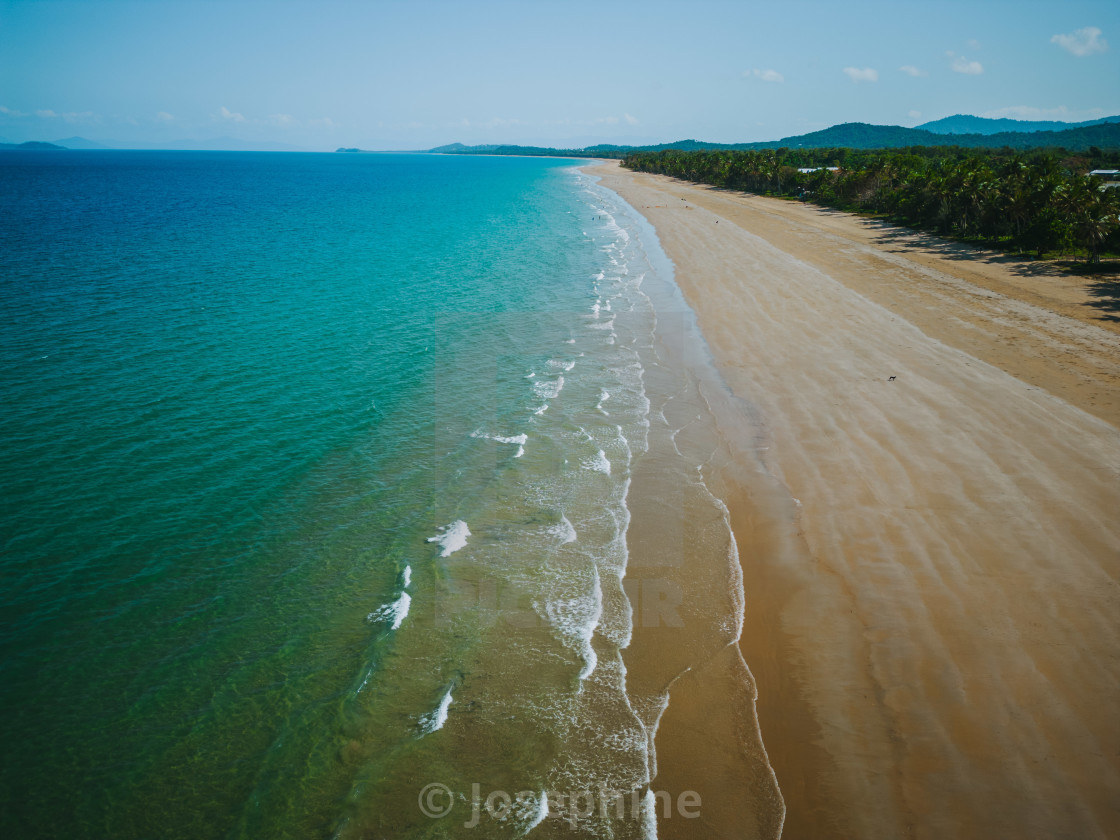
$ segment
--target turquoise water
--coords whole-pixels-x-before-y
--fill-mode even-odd
[[[540,823],[543,792],[596,786],[637,791],[650,780],[651,715],[627,691],[622,657],[634,619],[624,586],[630,460],[646,449],[650,419],[644,377],[654,316],[646,288],[659,261],[632,212],[567,161],[400,155],[12,152],[0,160],[0,350],[3,510],[0,797],[10,836],[125,837],[452,837],[471,809],[460,796],[452,824],[419,813],[416,794],[427,783],[533,792],[485,834],[516,837]],[[576,835],[603,833],[592,817],[574,826]]]

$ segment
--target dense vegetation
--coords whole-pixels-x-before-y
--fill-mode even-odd
[[[1083,174],[1094,168],[1116,168],[1120,154],[1092,148],[1086,156],[1046,150],[1023,154],[1010,149],[991,150],[925,146],[894,150],[820,149],[785,149],[754,151],[669,151],[629,154],[622,164],[635,171],[652,172],[726,188],[761,194],[794,197],[834,208],[877,214],[900,224],[994,247],[1038,255],[1080,253],[1095,264],[1103,253],[1120,253],[1120,189],[1103,189],[1101,180]]]

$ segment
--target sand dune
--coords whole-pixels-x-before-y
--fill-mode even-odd
[[[727,193],[607,166],[590,169],[653,222],[726,383],[762,432],[754,441],[732,441],[718,477],[739,543],[748,597],[742,651],[757,680],[762,734],[787,805],[786,837],[1115,837],[1120,832],[1120,428],[1120,331],[1089,306],[1074,282],[1035,274],[1017,263],[979,257],[931,239],[799,204]],[[791,520],[759,493],[760,481],[784,486]]]

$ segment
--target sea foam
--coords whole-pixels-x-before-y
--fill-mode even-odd
[[[603,408],[603,404],[610,399],[610,393],[604,389],[600,389],[600,394],[599,401],[596,407],[597,411],[608,417],[609,413]]]
[[[528,817],[528,822],[522,831],[522,835],[526,835],[545,820],[549,815],[549,804],[547,795],[547,791],[542,791],[539,800],[535,803],[528,803],[529,810]]]
[[[523,457],[528,436],[524,434],[513,436],[492,435],[477,430],[471,433],[471,438],[480,438],[492,440],[496,442],[510,444],[517,444],[519,448],[514,457]]]
[[[453,699],[451,688],[446,693],[435,710],[428,714],[421,716],[419,721],[421,730],[423,734],[429,734],[442,728],[448,719],[448,711]]]
[[[643,840],[657,840],[658,835],[657,830],[656,801],[656,797],[652,789],[647,789],[641,804],[641,818],[642,834]]]
[[[462,520],[457,520],[447,525],[439,528],[436,536],[428,538],[426,542],[439,544],[442,549],[439,556],[447,557],[467,545],[467,539],[471,534],[466,522]]]
[[[554,380],[539,380],[534,383],[533,388],[535,394],[542,399],[552,399],[558,396],[564,386],[564,377],[561,375]]]
[[[578,677],[581,682],[590,676],[595,671],[598,661],[592,642],[603,613],[603,593],[598,568],[594,567],[591,591],[587,596],[552,600],[545,605],[545,614],[550,622],[565,640],[577,647],[584,662]]]
[[[573,525],[563,514],[561,523],[549,527],[548,531],[552,536],[556,537],[560,540],[560,544],[563,545],[576,541],[578,537]]]
[[[391,622],[391,629],[398,630],[409,612],[411,597],[408,593],[401,593],[400,597],[395,602],[383,606],[368,614],[367,620],[372,621],[383,620]]]
[[[600,449],[596,457],[583,459],[582,464],[584,468],[604,473],[606,475],[611,475],[611,464],[604,451]]]

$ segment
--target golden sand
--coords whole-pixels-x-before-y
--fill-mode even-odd
[[[746,583],[746,621],[740,649],[756,680],[762,738],[786,804],[784,837],[1099,838],[1120,836],[1120,326],[1104,319],[1081,281],[813,206],[722,191],[621,169],[613,163],[588,169],[653,223],[728,388],[749,409],[762,440],[725,442],[728,455],[713,478],[730,511]],[[703,697],[684,684],[676,691],[658,735],[659,764],[666,775],[675,758],[704,773],[689,726],[702,719]],[[738,836],[722,816],[705,827],[711,836]],[[731,780],[720,759],[708,771]],[[764,820],[753,833],[764,837],[774,826]],[[759,491],[766,481],[782,490],[776,495]]]

